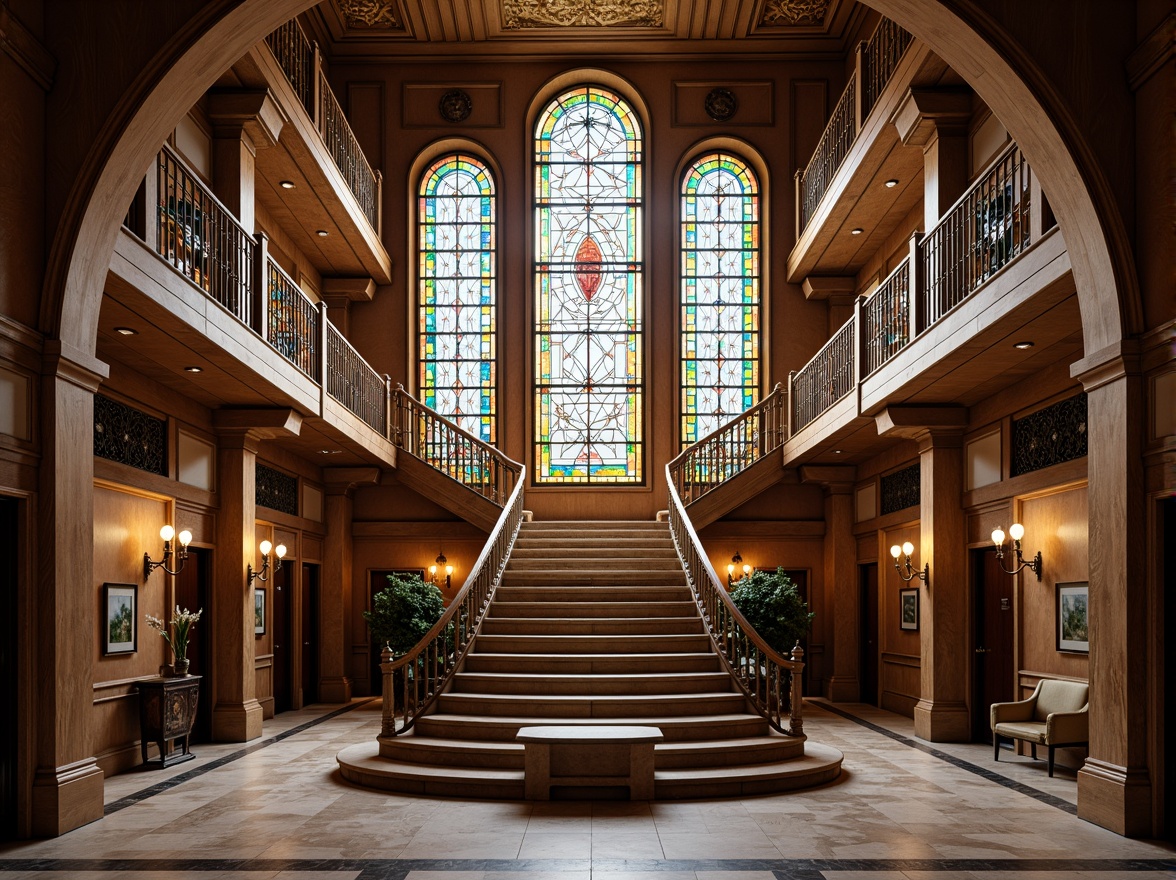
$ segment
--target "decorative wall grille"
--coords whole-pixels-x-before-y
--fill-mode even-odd
[[[298,482],[296,477],[288,475],[258,463],[255,469],[255,504],[295,516],[299,515],[298,498]]]
[[[156,418],[142,411],[101,395],[94,395],[94,455],[156,474],[167,476],[167,428],[165,420]]]
[[[1012,422],[1011,476],[1016,476],[1082,457],[1087,455],[1088,438],[1087,423],[1087,394],[1080,393]]]
[[[920,505],[921,481],[921,467],[918,462],[904,469],[881,477],[881,512],[883,515]]]

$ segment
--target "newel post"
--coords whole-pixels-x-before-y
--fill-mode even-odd
[[[395,702],[393,664],[394,655],[390,647],[386,644],[381,652],[382,692],[382,707],[381,736],[395,736]]]
[[[800,647],[799,639],[791,652],[791,659],[795,665],[790,674],[790,709],[789,728],[791,733],[798,736],[803,734],[802,698],[802,679],[804,650]]]
[[[923,290],[926,283],[922,264],[920,258],[920,250],[925,234],[917,230],[912,235],[909,242],[908,284],[908,318],[909,324],[907,345],[914,341],[925,321],[925,312]]]
[[[268,237],[265,232],[258,231],[255,236],[256,242],[253,265],[252,296],[253,329],[260,335],[263,341],[269,341],[269,321],[268,316],[269,298],[267,294],[268,258]]]

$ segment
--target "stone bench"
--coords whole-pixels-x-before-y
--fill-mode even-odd
[[[660,728],[641,726],[524,726],[516,737],[525,746],[525,797],[530,800],[551,800],[552,789],[579,789],[584,797],[627,789],[630,800],[652,800],[654,796],[654,744],[664,738]]]

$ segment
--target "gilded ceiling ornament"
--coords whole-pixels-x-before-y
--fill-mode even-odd
[[[822,24],[829,6],[829,0],[766,0],[760,22],[760,26],[809,26]]]
[[[396,0],[336,0],[347,26],[353,28],[401,30],[403,25],[399,16]]]
[[[738,110],[738,102],[736,97],[729,89],[716,87],[707,94],[704,101],[704,109],[713,120],[721,122],[731,119]]]
[[[504,28],[509,29],[556,27],[618,27],[622,26],[661,27],[664,20],[663,0],[502,0]]]

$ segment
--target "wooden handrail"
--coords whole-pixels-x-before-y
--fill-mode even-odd
[[[523,498],[525,467],[519,464],[520,472],[510,497],[462,588],[438,621],[414,648],[397,659],[386,645],[381,654],[381,668],[383,679],[383,708],[381,736],[392,737],[410,730],[417,719],[430,710],[462,662],[480,628],[483,618],[501,578],[523,520]],[[395,680],[397,672],[401,673],[401,704],[404,722],[397,727]]]
[[[666,466],[677,492],[688,506],[716,487],[782,446],[786,438],[785,389],[778,383],[770,394],[753,407],[684,450]]]
[[[801,692],[804,651],[796,644],[789,659],[768,646],[735,606],[710,562],[677,492],[667,464],[666,475],[669,498],[669,522],[675,546],[713,645],[729,674],[757,712],[776,730],[795,737],[803,735],[803,701]],[[787,699],[788,726],[784,727],[785,695]],[[788,677],[787,685],[782,687],[786,673]]]

